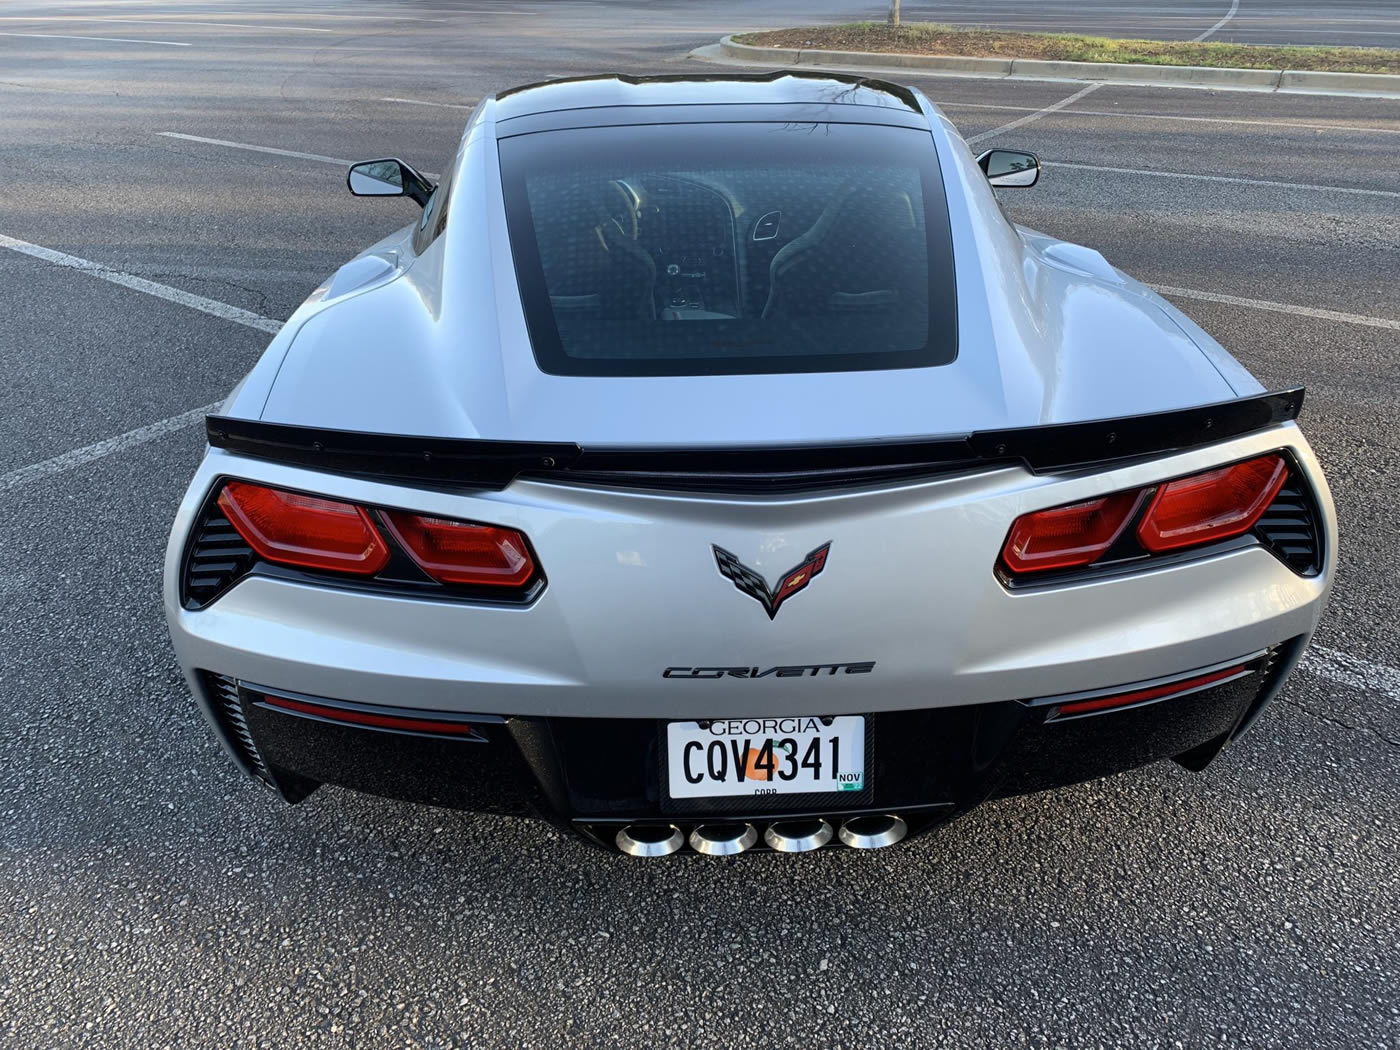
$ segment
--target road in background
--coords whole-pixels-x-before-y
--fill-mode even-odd
[[[1040,188],[1003,197],[1017,221],[1097,248],[1137,277],[1187,293],[1176,301],[1271,386],[1307,383],[1304,423],[1334,487],[1345,542],[1333,605],[1306,666],[1253,732],[1199,776],[1164,763],[1110,780],[988,806],[935,835],[886,852],[637,862],[591,850],[540,825],[410,806],[329,789],[288,808],[237,774],[200,722],[169,651],[158,596],[165,533],[204,445],[192,411],[221,397],[256,358],[275,324],[343,260],[417,214],[409,203],[349,198],[340,159],[397,155],[442,172],[475,98],[522,82],[599,71],[722,73],[684,59],[687,51],[743,24],[791,25],[808,3],[350,2],[7,5],[0,25],[0,346],[0,893],[0,1045],[17,1047],[880,1046],[1295,1046],[1393,1049],[1400,1038],[1400,788],[1400,601],[1393,539],[1400,439],[1390,422],[1400,389],[1399,111],[1392,100],[1107,87],[992,140],[1036,150],[1052,164]],[[916,78],[968,136],[982,135],[1064,100],[1074,84]],[[1389,5],[1352,3],[1328,18],[1380,18]],[[96,272],[15,247],[15,241],[100,265]]]

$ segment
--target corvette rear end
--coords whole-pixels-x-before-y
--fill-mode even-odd
[[[1324,608],[1335,558],[1335,522],[1323,476],[1296,422],[1303,391],[1266,392],[1195,325],[1091,251],[1010,226],[991,195],[997,158],[976,160],[922,95],[868,81],[778,76],[721,82],[603,78],[510,92],[474,113],[449,181],[422,189],[425,221],[353,261],[297,313],[209,427],[210,448],[177,515],[166,564],[166,602],[175,648],[202,708],[235,761],[293,802],[326,782],[443,806],[542,816],[603,846],[639,856],[891,845],[992,797],[1064,785],[1168,758],[1198,770],[1250,725],[1296,664]]]

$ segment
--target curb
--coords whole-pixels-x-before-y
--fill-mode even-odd
[[[1400,91],[1400,76],[1383,74],[1364,74],[1314,71],[1285,71],[1281,73],[1280,90],[1292,90],[1305,91],[1314,90],[1366,94],[1376,94],[1378,88],[1388,96]]]
[[[1278,87],[1282,70],[1181,66],[1157,66],[1127,63],[1098,63],[1016,59],[1011,62],[1011,75],[1092,80],[1112,82],[1142,82],[1146,80],[1156,83],[1207,86],[1256,88],[1272,90]],[[1396,86],[1400,91],[1400,76]]]
[[[716,47],[698,48],[694,56],[768,65],[877,70],[905,70],[968,76],[1082,81],[1326,94],[1343,94],[1400,99],[1400,75],[1159,65],[1132,63],[1099,63],[1022,59],[1009,59],[760,47],[734,42],[732,35],[725,35]]]

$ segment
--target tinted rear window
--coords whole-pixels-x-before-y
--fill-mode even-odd
[[[540,369],[553,374],[645,376],[844,371],[935,366],[956,357],[955,290],[946,203],[929,132],[877,125],[751,123],[610,127],[519,135],[499,142],[510,241],[531,340]]]

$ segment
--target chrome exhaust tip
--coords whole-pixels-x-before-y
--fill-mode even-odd
[[[615,842],[618,848],[628,855],[639,857],[656,857],[669,855],[681,849],[685,841],[682,831],[673,824],[635,824],[626,826],[616,831]]]
[[[898,816],[890,814],[853,817],[845,821],[840,828],[839,837],[844,844],[852,848],[861,849],[875,849],[895,844],[906,836],[908,829],[906,822]]]
[[[834,830],[830,823],[820,818],[812,818],[774,822],[764,831],[764,839],[768,846],[777,851],[792,853],[805,852],[821,848],[833,838]]]
[[[703,854],[714,856],[724,856],[738,854],[750,848],[757,842],[758,832],[751,824],[735,822],[701,824],[692,830],[689,837],[689,843],[694,850]]]

